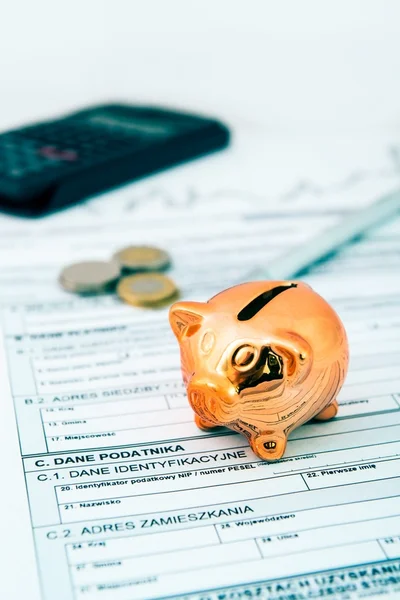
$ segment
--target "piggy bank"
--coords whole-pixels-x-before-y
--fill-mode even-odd
[[[197,426],[206,430],[219,426],[227,427],[246,436],[255,454],[267,461],[279,460],[284,454],[289,433],[310,419],[327,420],[335,416],[338,409],[336,398],[345,378],[348,365],[348,345],[345,330],[338,316],[326,301],[305,283],[285,281],[258,281],[238,285],[221,292],[205,303],[191,302],[177,302],[170,308],[170,324],[180,346],[182,375]]]

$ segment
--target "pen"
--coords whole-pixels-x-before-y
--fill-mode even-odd
[[[400,212],[400,189],[388,194],[364,208],[345,218],[339,223],[323,231],[313,239],[300,246],[293,248],[279,259],[268,265],[259,273],[264,279],[280,280],[289,279],[302,274],[316,263],[334,255],[346,244],[354,241],[370,229],[383,223]]]

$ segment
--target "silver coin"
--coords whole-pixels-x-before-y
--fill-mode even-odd
[[[59,282],[64,289],[68,291],[80,294],[92,294],[106,292],[120,276],[120,267],[116,261],[84,261],[67,266],[61,272],[59,278]]]
[[[148,294],[159,293],[164,289],[164,285],[162,281],[156,280],[144,280],[131,283],[130,287],[132,292],[139,294]]]
[[[153,272],[162,271],[168,268],[171,262],[171,258],[167,252],[157,247],[151,246],[130,246],[125,248],[124,248],[114,254],[113,259],[117,261],[122,269],[127,272]]]

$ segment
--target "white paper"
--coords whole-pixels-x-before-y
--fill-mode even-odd
[[[104,196],[65,213],[32,223],[2,216],[0,223],[0,296],[2,300],[2,445],[4,464],[0,471],[2,531],[8,542],[2,561],[3,598],[40,597],[46,600],[101,599],[124,600],[186,597],[192,600],[257,597],[278,600],[322,597],[355,598],[382,593],[400,595],[400,398],[399,221],[389,223],[314,272],[307,280],[334,305],[345,323],[350,339],[351,368],[340,398],[340,414],[332,423],[306,424],[291,435],[284,459],[274,464],[263,463],[253,455],[244,439],[232,432],[204,433],[195,427],[180,378],[178,349],[168,324],[166,311],[153,312],[122,305],[114,296],[80,299],[59,289],[56,278],[63,264],[86,258],[107,258],[117,249],[129,243],[155,243],[171,252],[175,264],[172,273],[185,298],[205,299],[231,284],[249,279],[256,268],[343,218],[347,213],[400,185],[393,140],[270,140],[262,134],[242,132],[229,152]]]

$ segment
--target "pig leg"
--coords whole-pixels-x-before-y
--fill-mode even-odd
[[[200,429],[205,430],[211,429],[219,426],[200,417],[196,414],[194,416],[195,423]]]
[[[329,420],[335,417],[338,411],[338,404],[336,400],[334,400],[329,404],[320,412],[314,417],[315,420],[324,421]]]
[[[251,438],[250,443],[252,449],[255,454],[262,459],[268,461],[275,461],[281,459],[285,451],[287,442],[287,438],[284,432],[274,430],[272,431],[266,431]]]

